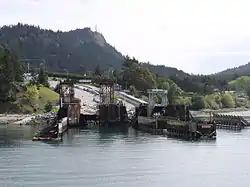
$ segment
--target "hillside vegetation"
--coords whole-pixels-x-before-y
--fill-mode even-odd
[[[102,34],[91,30],[90,28],[78,29],[67,32],[47,30],[39,27],[20,23],[12,26],[3,26],[0,30],[0,43],[15,51],[20,59],[30,59],[22,62],[26,63],[24,67],[27,69],[27,63],[30,63],[30,67],[39,68],[42,62],[47,71],[53,72],[67,72],[77,74],[84,74],[90,71],[94,72],[97,69],[103,71],[111,67],[120,71],[126,58],[106,41]],[[191,75],[175,68],[163,66],[164,65],[153,65],[149,63],[141,63],[142,66],[152,71],[156,76],[168,78],[175,82],[180,88],[186,92],[196,92],[201,94],[206,93],[211,93],[213,89],[226,90],[228,82],[244,75],[249,75],[250,66],[249,64],[228,70],[212,75],[207,76],[197,75]]]
[[[235,79],[240,77],[243,76],[249,76],[250,74],[250,62],[246,64],[238,67],[231,68],[221,72],[217,73],[213,75],[212,76],[217,79],[222,79],[230,81],[231,80],[235,80]]]
[[[17,93],[15,101],[7,102],[3,102],[1,105],[0,109],[0,113],[24,113],[22,114],[39,113],[44,112],[46,104],[50,102],[54,105],[58,104],[58,99],[59,97],[57,93],[50,89],[42,86],[39,89],[35,86],[25,86],[23,87],[25,91],[20,91],[22,92]]]
[[[238,78],[242,76],[248,76],[250,65],[241,66],[237,68],[231,69],[212,75],[191,75],[175,68],[167,67],[160,65],[153,65],[149,63],[140,62],[134,58],[124,56],[108,43],[102,34],[91,30],[90,28],[79,29],[67,32],[46,30],[38,27],[19,23],[13,26],[5,26],[0,29],[0,43],[16,52],[16,55],[11,53],[9,61],[18,62],[7,65],[2,71],[8,76],[2,78],[3,82],[11,77],[8,83],[1,86],[2,91],[0,97],[11,101],[16,99],[16,92],[20,91],[21,74],[24,70],[21,68],[21,64],[17,61],[17,57],[23,59],[24,68],[27,70],[27,62],[29,62],[31,71],[35,73],[39,73],[38,80],[33,80],[32,86],[41,84],[48,88],[46,69],[50,72],[50,77],[56,74],[63,77],[78,78],[86,74],[96,79],[106,75],[110,76],[125,89],[130,89],[133,94],[146,99],[147,96],[146,91],[151,88],[158,88],[170,90],[168,96],[171,103],[182,103],[191,105],[194,109],[205,108],[215,108],[241,106],[248,106],[248,98],[238,99],[237,94],[224,91],[231,90],[241,91],[245,93],[250,93],[248,86],[248,82],[247,77]],[[111,74],[105,70],[110,69],[111,66],[115,71]],[[13,68],[17,75],[13,75]],[[159,97],[155,100],[160,103]],[[51,72],[60,72],[59,74]]]
[[[93,31],[89,28],[78,29],[67,32],[47,30],[36,26],[18,23],[17,25],[9,26],[3,26],[0,30],[0,44],[4,45],[14,50],[21,59],[30,59],[28,62],[35,68],[39,68],[42,59],[45,60],[47,70],[51,71],[62,72],[68,71],[74,73],[85,73],[90,70],[93,71],[98,65],[101,70],[105,70],[111,66],[116,69],[120,69],[125,59],[125,57],[107,42],[103,35],[100,33]],[[177,75],[178,77],[182,79],[190,75],[175,68],[158,65],[154,65],[147,63],[143,63],[144,66],[150,69],[155,73],[160,76],[168,77]],[[39,59],[41,60],[30,60],[32,59]]]
[[[242,76],[238,78],[229,82],[228,85],[229,88],[233,90],[245,91],[249,89],[250,87],[250,76]]]
[[[0,47],[0,105],[1,105],[0,109],[0,113],[29,113],[40,112],[44,111],[44,106],[45,108],[46,103],[51,102],[55,105],[58,101],[58,94],[48,88],[43,86],[44,85],[48,86],[45,73],[42,69],[39,73],[36,80],[35,75],[32,83],[32,80],[29,84],[25,84],[23,77],[24,70],[17,57],[17,55],[10,50],[4,47]]]
[[[227,92],[229,86],[232,86],[232,82],[239,82],[241,79],[233,81],[228,84],[227,82],[223,83],[224,85],[223,89],[219,90],[213,90],[213,88],[216,88],[216,80],[208,76],[200,76],[201,81],[200,84],[204,84],[200,88],[199,92],[195,91],[195,89],[191,89],[187,91],[183,89],[175,78],[167,78],[163,76],[159,76],[136,59],[127,56],[120,71],[116,70],[110,74],[105,73],[99,70],[95,72],[95,79],[107,76],[115,81],[119,84],[125,89],[129,89],[133,95],[147,100],[147,90],[150,89],[155,88],[168,90],[168,98],[170,104],[183,104],[190,105],[192,109],[197,110],[206,108],[213,109],[227,108],[242,107],[247,107],[249,102],[248,101],[248,97],[244,98],[237,98],[236,92]],[[156,97],[155,100],[157,103],[161,103],[160,97]],[[191,84],[191,79],[187,78],[182,81],[190,82]],[[245,83],[245,88],[243,85],[242,89],[246,91],[246,85],[249,83]],[[243,77],[244,81],[247,77]],[[231,90],[235,90],[233,87]]]
[[[93,69],[98,65],[102,68],[112,66],[117,68],[120,67],[123,61],[123,56],[117,50],[107,43],[103,35],[97,32],[93,32],[90,28],[78,29],[73,31],[65,32],[41,29],[38,27],[22,24],[18,24],[14,26],[5,26],[0,29],[0,43],[7,46],[15,51],[21,59],[44,59],[46,62],[46,66],[48,70],[59,71],[64,71],[65,68],[70,72],[82,72]],[[39,67],[41,61],[33,60],[34,61],[28,61],[35,67]]]

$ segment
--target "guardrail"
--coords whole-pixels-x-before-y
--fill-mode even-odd
[[[140,99],[136,98],[133,96],[127,94],[123,92],[117,92],[118,95],[120,99],[121,99],[133,105],[137,106],[141,104],[147,104],[147,102]]]
[[[125,92],[116,91],[116,94],[118,94],[119,98],[135,106],[137,106],[141,104],[146,104],[149,103],[138,98],[135,98],[134,96],[124,93]],[[91,86],[75,85],[75,88],[77,88],[91,93],[95,95],[99,95],[100,93],[92,88]]]
[[[96,95],[99,95],[99,92],[95,90],[90,87],[85,86],[75,85],[75,88],[80,89],[84,91],[89,92]]]

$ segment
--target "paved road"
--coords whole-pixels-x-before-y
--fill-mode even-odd
[[[85,91],[81,89],[76,88],[74,89],[75,91],[75,97],[81,99],[81,103],[82,109],[81,107],[82,112],[86,114],[87,113],[95,113],[97,109],[97,103],[93,101],[94,96],[95,97],[92,93]]]
[[[96,86],[82,84],[80,85],[75,85],[82,89],[86,89],[90,91],[91,92],[99,92],[99,88],[95,87]],[[135,108],[135,106],[123,100],[122,101],[126,107],[127,109],[127,111],[134,110]]]
[[[75,97],[81,99],[82,112],[87,113],[95,113],[97,109],[97,103],[93,100],[99,100],[99,96],[92,93],[97,93],[99,92],[99,88],[96,87],[91,85],[83,84],[76,84],[75,87],[77,87],[73,90],[75,90]],[[136,109],[135,108],[135,106],[123,100],[122,101],[125,105],[128,111]],[[58,81],[56,81],[50,80],[49,82],[51,87],[54,88],[55,88],[58,83]]]

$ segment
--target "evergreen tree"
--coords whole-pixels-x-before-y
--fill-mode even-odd
[[[24,68],[24,67],[20,62],[18,59],[19,58],[15,55],[17,54],[13,54],[11,57],[11,59],[14,65],[14,68],[15,78],[14,78],[16,82],[23,82],[24,78],[24,76],[23,76],[25,71]]]
[[[50,101],[48,101],[44,107],[45,112],[51,112],[51,111],[53,108],[52,102]]]
[[[48,77],[46,73],[43,68],[40,68],[39,70],[38,79],[38,83],[43,85],[47,87],[48,87],[49,83],[48,85]]]
[[[99,76],[103,75],[102,74],[102,72],[99,65],[98,64],[95,68],[94,73],[94,75]]]
[[[5,101],[11,100],[15,100],[16,96],[14,91],[13,86],[15,82],[19,82],[23,81],[23,69],[17,57],[13,52],[8,49],[1,47],[0,48],[0,100],[4,102]]]
[[[12,60],[11,57],[11,53],[8,49],[4,49],[4,54],[2,60],[2,68],[3,78],[4,82],[8,84],[9,83],[13,82],[15,79],[14,65]]]

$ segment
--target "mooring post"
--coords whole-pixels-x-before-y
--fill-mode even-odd
[[[63,134],[62,130],[63,132],[63,127],[62,122],[58,122],[58,126],[57,124],[58,130],[58,138],[62,139],[60,138],[62,138],[62,132]]]

